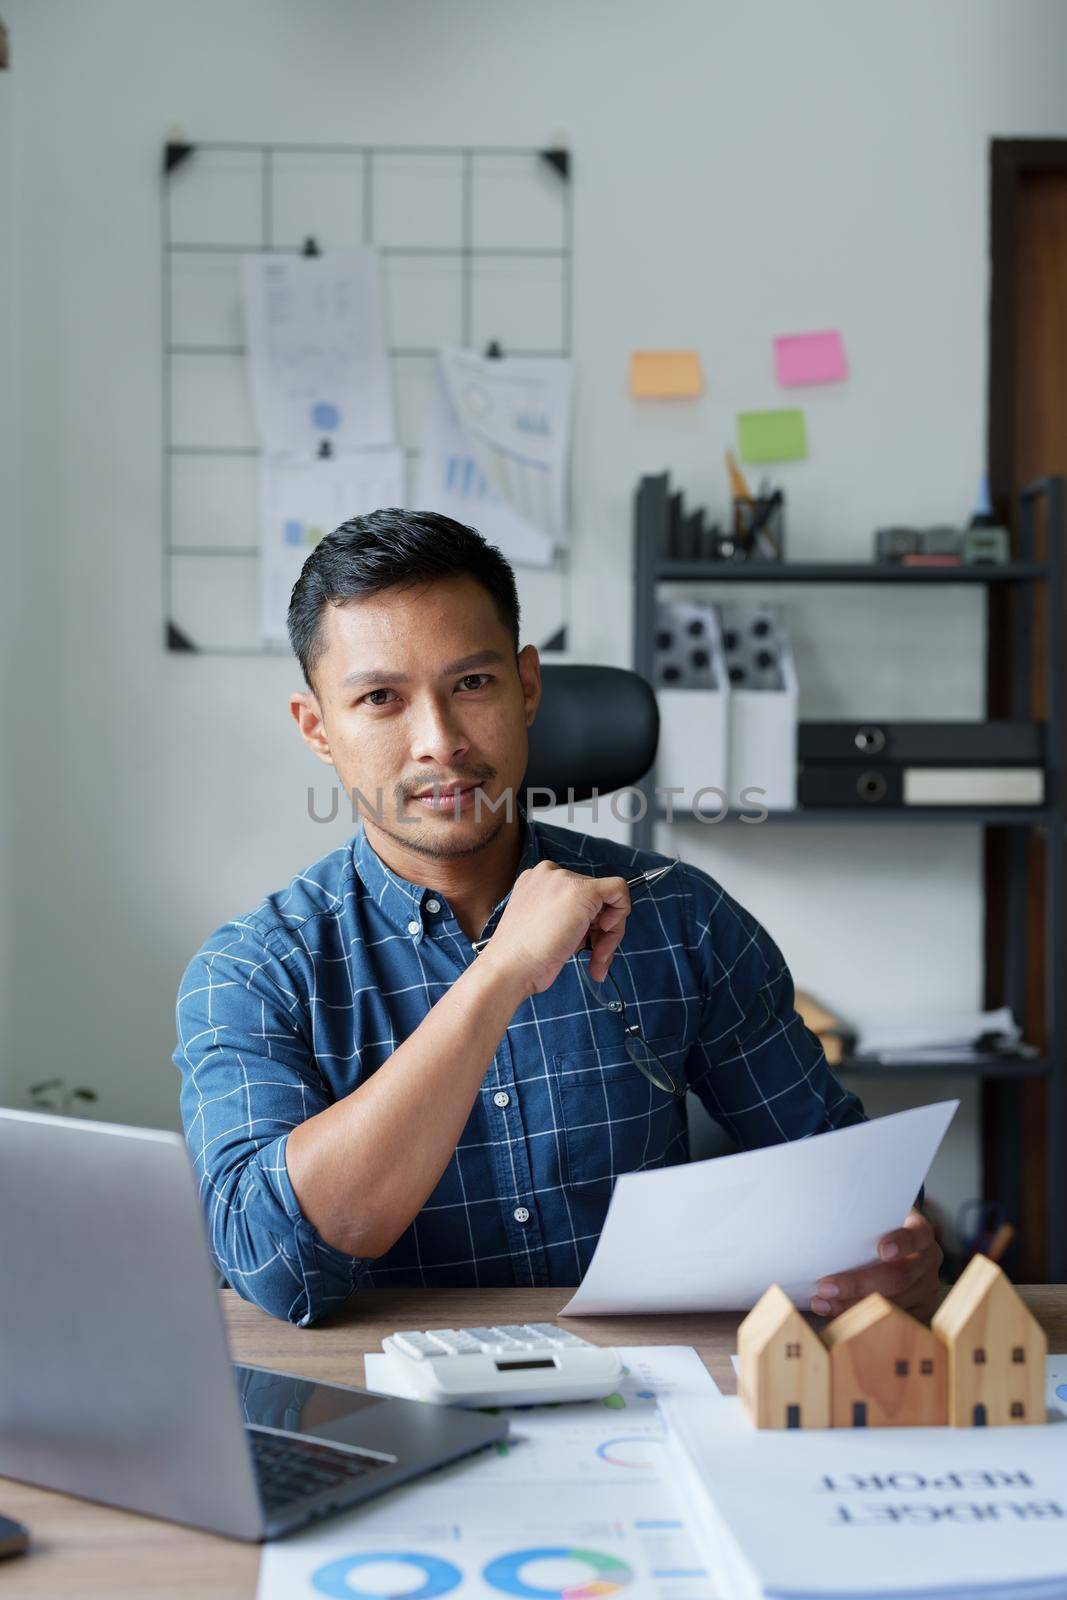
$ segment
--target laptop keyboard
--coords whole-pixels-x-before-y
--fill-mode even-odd
[[[393,1463],[348,1453],[306,1441],[264,1433],[249,1428],[255,1472],[264,1509],[269,1513],[278,1511],[298,1501],[351,1483]]]

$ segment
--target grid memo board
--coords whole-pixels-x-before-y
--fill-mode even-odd
[[[424,413],[435,379],[437,350],[447,345],[519,356],[570,356],[572,339],[572,197],[569,153],[555,149],[210,143],[168,143],[164,148],[162,194],[163,350],[163,619],[167,649],[218,654],[280,654],[259,641],[257,448],[247,381],[239,261],[248,253],[341,250],[373,246],[380,254],[399,442],[405,452],[410,496]],[[561,551],[552,568],[515,568],[527,639],[544,648],[565,649],[568,606],[567,558]]]

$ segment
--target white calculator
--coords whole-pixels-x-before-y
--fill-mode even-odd
[[[382,1347],[404,1374],[418,1399],[457,1406],[503,1406],[599,1399],[615,1391],[626,1370],[616,1351],[589,1343],[552,1323],[416,1331],[399,1331],[384,1338]]]

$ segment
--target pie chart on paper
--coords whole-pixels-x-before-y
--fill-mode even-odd
[[[604,1600],[618,1593],[632,1581],[632,1569],[619,1558],[594,1550],[560,1546],[556,1547],[532,1547],[508,1553],[490,1562],[483,1571],[483,1579],[502,1594],[526,1600]],[[574,1570],[585,1567],[584,1574]]]

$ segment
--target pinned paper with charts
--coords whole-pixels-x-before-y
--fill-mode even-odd
[[[260,446],[266,453],[315,451],[326,438],[335,454],[395,443],[396,434],[378,256],[372,249],[322,257],[246,256],[243,261],[244,303],[253,409]]]
[[[420,509],[433,510],[474,525],[512,561],[533,566],[550,566],[556,549],[569,538],[568,494],[572,364],[562,358],[485,358],[460,350],[446,350],[440,354],[438,378],[427,415],[416,498]]]
[[[702,1398],[722,1404],[715,1385],[695,1350],[685,1347],[634,1347],[620,1351],[628,1370],[616,1393],[603,1400],[507,1410],[509,1437],[490,1448],[425,1476],[354,1511],[265,1547],[261,1565],[257,1600],[315,1600],[329,1595],[357,1600],[448,1595],[454,1600],[503,1600],[520,1595],[556,1600],[604,1600],[615,1593],[643,1600],[715,1600],[715,1573],[698,1553],[699,1529],[686,1517],[662,1409],[670,1397],[690,1406]],[[366,1385],[380,1393],[403,1394],[403,1380],[385,1355],[366,1357]]]
[[[403,504],[403,453],[393,447],[326,459],[313,456],[265,456],[260,469],[261,574],[260,605],[261,629],[264,644],[285,644],[288,640],[286,620],[291,591],[310,552],[324,536],[349,518],[378,508]]]

